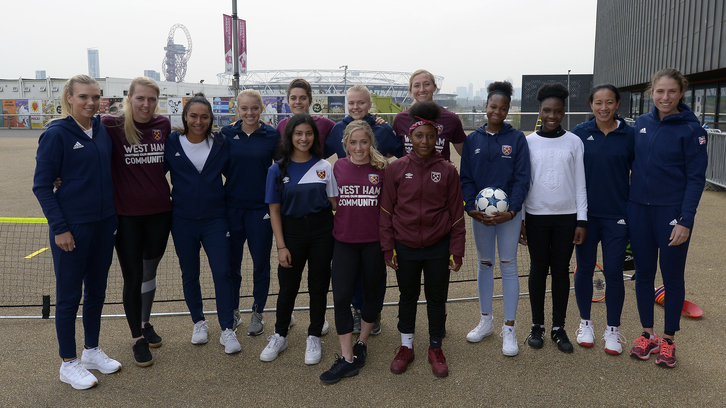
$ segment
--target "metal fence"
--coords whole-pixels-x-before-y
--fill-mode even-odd
[[[716,129],[707,129],[708,133],[708,142],[707,146],[708,156],[708,166],[706,172],[706,180],[710,183],[714,184],[722,188],[726,188],[726,132]]]

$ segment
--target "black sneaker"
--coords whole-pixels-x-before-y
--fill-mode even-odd
[[[379,335],[381,332],[381,313],[379,312],[373,326],[370,334],[373,335]]]
[[[361,311],[358,309],[354,309],[353,314],[353,321],[354,323],[353,334],[359,334],[361,331]]]
[[[351,377],[358,374],[359,370],[355,362],[348,363],[343,356],[342,358],[336,354],[336,360],[329,370],[325,372],[319,377],[322,382],[330,384],[337,383],[342,378]]]
[[[544,328],[538,325],[533,325],[530,332],[529,336],[527,337],[527,341],[530,347],[537,349],[542,349],[544,342]]]
[[[153,357],[150,351],[149,347],[149,343],[146,339],[142,337],[132,346],[132,348],[134,355],[135,364],[140,367],[145,367],[149,366],[153,364]]]
[[[356,361],[357,367],[361,368],[365,366],[367,355],[367,347],[362,341],[358,340],[353,347],[353,353]]]
[[[142,332],[143,336],[149,343],[149,347],[156,348],[162,346],[162,338],[155,332],[154,328],[150,323],[146,323],[142,328]]]
[[[573,353],[573,346],[568,337],[564,328],[560,327],[559,329],[551,331],[551,336],[552,340],[556,342],[559,350],[566,353]]]

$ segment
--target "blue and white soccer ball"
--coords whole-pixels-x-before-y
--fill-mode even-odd
[[[509,200],[507,194],[501,189],[490,187],[488,187],[481,190],[476,197],[476,210],[485,212],[488,216],[494,216],[494,212],[504,212],[508,210],[509,206]]]

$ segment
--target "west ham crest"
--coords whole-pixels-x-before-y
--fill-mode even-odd
[[[512,147],[509,145],[502,145],[502,153],[505,155],[510,155],[512,151]]]
[[[161,130],[157,129],[153,129],[152,132],[153,138],[158,141],[159,139],[160,141],[162,137],[162,133]]]
[[[368,177],[369,181],[373,184],[375,185],[379,183],[379,175],[375,174],[369,174]]]
[[[431,172],[431,179],[436,183],[438,183],[441,179],[441,173],[439,172]]]
[[[321,179],[325,179],[326,174],[325,170],[317,170],[316,172],[317,176]]]

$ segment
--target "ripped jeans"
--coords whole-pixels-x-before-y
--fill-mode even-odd
[[[519,297],[519,282],[517,270],[517,253],[522,217],[521,213],[517,213],[513,220],[493,226],[489,226],[472,219],[472,228],[479,262],[477,280],[481,314],[491,314],[494,283],[493,270],[497,246],[498,248],[502,285],[504,309],[504,319],[515,321]]]

